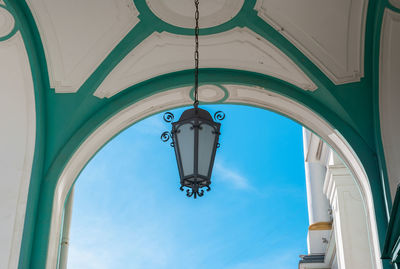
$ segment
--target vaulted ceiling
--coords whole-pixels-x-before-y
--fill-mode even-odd
[[[3,226],[11,229],[13,223],[19,223],[5,240],[22,237],[24,210],[16,214],[16,208],[26,208],[29,183],[37,179],[30,187],[40,190],[42,177],[59,176],[51,173],[52,169],[63,167],[79,145],[109,117],[141,99],[166,90],[186,87],[182,99],[188,103],[193,78],[194,54],[194,5],[192,0],[0,0],[0,121],[2,125],[1,158],[2,173],[20,179],[0,188],[0,197],[9,197],[6,209],[10,217]],[[200,0],[200,68],[201,100],[208,102],[225,102],[228,89],[242,85],[270,90],[300,103],[324,118],[361,151],[378,158],[393,187],[398,181],[400,153],[400,146],[395,134],[400,134],[398,92],[400,63],[400,0],[343,0],[339,1],[317,0]],[[0,251],[0,262],[6,260],[1,255],[9,256],[10,250]],[[10,254],[15,264],[17,254]],[[27,223],[35,221],[33,216]]]
[[[192,1],[183,0],[167,1],[155,0],[139,1],[123,0],[114,1],[100,0],[76,1],[28,0],[27,2],[35,20],[44,48],[51,87],[57,92],[77,92],[82,86],[102,65],[107,64],[104,80],[94,94],[99,97],[109,97],[135,84],[159,75],[192,68],[193,64],[193,47],[192,28],[194,24],[194,6]],[[200,4],[200,26],[204,35],[201,39],[201,68],[214,67],[247,70],[273,76],[293,84],[305,90],[315,90],[317,86],[295,61],[285,54],[286,48],[281,48],[268,37],[269,27],[273,27],[305,55],[335,84],[340,84],[359,81],[364,75],[364,42],[366,15],[368,1],[325,1],[311,0],[303,1],[261,0],[255,1],[233,0],[202,0]]]

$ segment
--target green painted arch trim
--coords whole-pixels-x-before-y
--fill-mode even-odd
[[[157,93],[170,89],[191,85],[193,78],[192,70],[188,70],[165,75],[130,88],[111,98],[109,103],[105,105],[78,129],[61,150],[52,164],[42,183],[40,194],[41,198],[39,202],[39,218],[35,233],[34,247],[33,247],[31,268],[44,268],[46,257],[42,254],[47,252],[47,246],[49,234],[54,191],[59,177],[65,166],[79,146],[100,126],[117,113],[138,101]],[[333,111],[305,92],[285,82],[267,76],[249,72],[234,70],[221,70],[209,69],[202,72],[208,76],[203,76],[203,83],[214,84],[235,84],[262,87],[287,97],[307,107],[319,115],[338,130],[352,146],[363,164],[369,177],[374,199],[380,239],[385,240],[383,234],[386,229],[386,224],[380,220],[380,212],[384,212],[384,206],[381,184],[379,180],[375,153],[371,151],[359,134]]]

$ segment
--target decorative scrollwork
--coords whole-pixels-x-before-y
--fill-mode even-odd
[[[174,115],[170,112],[166,112],[163,117],[164,121],[170,123],[174,120]]]
[[[204,190],[190,191],[188,188],[186,192],[187,197],[191,197],[193,196],[195,200],[198,197],[196,196],[202,197],[204,194]]]
[[[162,138],[160,139],[164,142],[167,142],[172,136],[172,134],[168,131],[166,131],[162,133],[160,138]]]
[[[221,111],[217,111],[214,115],[214,119],[217,121],[222,121],[225,117],[225,113]]]
[[[193,196],[195,200],[198,197],[202,197],[204,194],[204,190],[200,189],[205,187],[206,189],[206,191],[210,191],[212,189],[208,186],[203,186],[199,187],[199,185],[195,184],[192,186],[181,186],[180,189],[182,191],[184,191],[184,188],[182,187],[186,187],[189,189],[186,189],[186,195],[187,197],[191,197]]]

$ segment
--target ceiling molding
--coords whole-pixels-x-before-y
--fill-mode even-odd
[[[101,0],[76,1],[34,0],[27,0],[28,4],[38,27],[44,48],[47,62],[50,81],[50,85],[57,92],[76,92],[80,87],[112,50],[139,21],[138,16],[139,14],[132,0],[119,0],[115,1]]]
[[[225,68],[251,71],[275,77],[297,86],[305,90],[315,90],[317,87],[293,61],[275,46],[257,34],[247,28],[241,28],[237,27],[229,31],[200,37],[200,68]],[[127,55],[105,79],[93,95],[100,98],[111,97],[129,87],[136,84],[160,75],[192,68],[194,64],[193,55],[193,37],[173,34],[165,32],[159,33],[155,32]]]
[[[386,8],[384,12],[381,34],[380,49],[379,92],[379,103],[380,121],[382,141],[386,163],[392,200],[394,199],[397,186],[400,182],[400,147],[399,143],[400,129],[400,124],[398,117],[400,114],[400,108],[398,102],[400,99],[400,90],[399,92],[400,78],[399,74],[400,68],[400,14]]]
[[[365,28],[368,0],[323,1],[315,0],[302,1],[298,4],[292,1],[284,0],[257,0],[256,4],[254,8],[260,17],[272,26],[290,41],[312,61],[330,78],[333,83],[340,84],[359,81],[364,75],[364,42]]]

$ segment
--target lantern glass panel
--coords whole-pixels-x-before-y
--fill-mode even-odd
[[[176,133],[178,146],[179,148],[180,155],[182,167],[183,176],[185,176],[193,174],[194,172],[193,167],[194,169],[194,130],[191,123],[187,123],[178,127],[178,132]]]
[[[202,123],[200,128],[199,131],[199,136],[198,159],[198,173],[203,176],[207,177],[209,176],[210,164],[213,156],[213,152],[216,136],[215,132],[213,127],[206,123]]]

